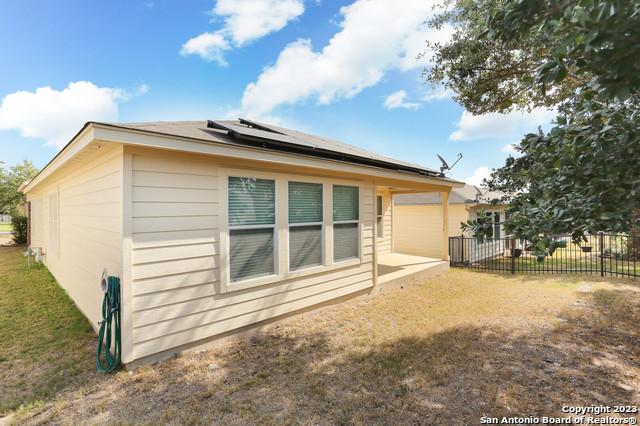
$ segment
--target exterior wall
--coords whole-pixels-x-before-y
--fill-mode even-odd
[[[394,237],[395,252],[432,257],[439,257],[442,252],[442,241],[441,237],[442,221],[441,205],[394,205],[395,218]],[[504,251],[504,244],[502,240],[477,243],[465,239],[464,254],[465,260],[472,262],[498,255]],[[458,204],[449,205],[449,237],[458,237],[464,234],[460,228],[460,223],[477,217],[475,208],[467,210],[467,206]],[[485,207],[484,210],[488,212],[500,212],[501,221],[504,221],[506,207]],[[454,249],[460,249],[460,243],[456,243]],[[500,236],[504,238],[504,229]],[[457,258],[461,257],[458,252]]]
[[[502,224],[505,220],[506,211],[507,207],[505,206],[484,206],[480,207],[472,207],[469,212],[469,219],[474,220],[477,218],[477,214],[478,210],[482,209],[484,211],[488,213],[494,213],[496,212],[500,214],[500,221]],[[501,238],[505,237],[504,227],[501,225],[500,229],[501,231]]]
[[[57,281],[69,294],[79,308],[90,321],[93,327],[97,329],[97,321],[101,319],[101,307],[103,295],[100,289],[100,278],[105,267],[110,274],[120,276],[122,269],[122,152],[122,146],[106,146],[87,155],[83,160],[55,173],[28,194],[28,200],[32,203],[31,230],[31,246],[43,249],[45,253],[44,262]],[[57,205],[58,214],[57,227],[52,210]]]
[[[276,281],[244,289],[220,290],[226,258],[224,254],[225,221],[222,203],[225,185],[224,168],[230,162],[211,157],[182,154],[158,150],[131,149],[126,152],[131,154],[131,204],[132,218],[131,253],[133,348],[127,362],[187,344],[357,292],[373,286],[373,242],[374,192],[372,182],[351,182],[360,186],[361,259],[356,263],[336,265],[302,273],[286,275]],[[256,170],[252,168],[246,171],[249,176]],[[280,172],[273,176],[289,176]],[[301,176],[290,175],[292,181]],[[278,224],[278,234],[284,232]]]
[[[381,255],[392,253],[392,236],[393,228],[391,196],[388,191],[381,191],[379,190],[377,194],[382,196],[383,230],[383,235],[381,238],[377,238],[377,246],[378,254]]]
[[[400,253],[430,257],[441,258],[442,254],[442,209],[440,205],[394,205],[394,247],[396,252]],[[461,236],[460,222],[468,220],[468,212],[464,205],[448,205],[449,219],[448,224],[449,236]]]

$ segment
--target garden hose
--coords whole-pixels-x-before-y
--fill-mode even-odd
[[[115,370],[119,367],[121,359],[121,337],[120,314],[120,278],[113,276],[108,276],[107,281],[107,287],[103,301],[102,308],[102,312],[103,320],[99,322],[98,345],[96,359],[96,365],[97,371],[104,373],[108,373]],[[113,327],[114,336],[113,343],[114,341],[113,353],[111,352],[112,336],[112,325]]]

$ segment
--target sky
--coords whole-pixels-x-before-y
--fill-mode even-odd
[[[425,40],[446,41],[452,34],[448,28],[436,32],[423,23],[432,15],[432,0],[194,0],[190,1],[136,0],[46,2],[31,0],[6,0],[0,3],[0,157],[7,167],[27,159],[42,168],[87,121],[124,122],[245,118],[280,125],[350,143],[382,154],[438,169],[437,153],[452,163],[460,152],[464,157],[448,175],[478,185],[491,169],[501,166],[523,134],[549,126],[554,113],[544,110],[473,116],[454,102],[448,92],[421,79],[423,69],[430,66],[430,53],[417,58],[426,49]]]

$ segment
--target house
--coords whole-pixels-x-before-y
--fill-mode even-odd
[[[394,195],[393,217],[397,219],[397,224],[394,228],[394,249],[400,252],[411,254],[419,253],[424,256],[432,256],[442,251],[442,240],[433,238],[434,232],[439,232],[442,228],[442,211],[440,207],[442,200],[439,193],[412,193]],[[475,220],[479,211],[492,216],[494,224],[494,239],[480,242],[470,241],[463,242],[468,248],[465,257],[465,261],[474,261],[494,256],[504,251],[504,242],[500,239],[505,237],[503,225],[508,205],[503,202],[494,205],[491,200],[500,200],[505,194],[497,192],[491,192],[477,186],[467,184],[460,188],[456,188],[451,191],[448,202],[448,237],[473,237],[468,233],[463,233],[460,224],[469,220]],[[457,241],[456,246],[462,244]]]
[[[30,204],[31,248],[38,251],[57,280],[95,327],[101,316],[100,277],[104,270],[121,278],[122,358],[125,364],[144,363],[284,315],[350,297],[377,293],[387,288],[408,283],[448,268],[447,234],[440,229],[446,228],[448,192],[462,184],[424,167],[384,157],[341,142],[247,120],[230,121],[196,121],[117,124],[90,122],[23,188]],[[411,256],[392,250],[392,240],[397,222],[391,218],[391,198],[396,192],[436,191],[442,195],[443,225],[429,237],[441,240],[441,251]]]

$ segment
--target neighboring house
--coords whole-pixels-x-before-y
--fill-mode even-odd
[[[42,252],[45,264],[95,327],[99,319],[102,296],[98,282],[104,269],[121,278],[123,363],[145,363],[243,327],[343,298],[380,292],[380,288],[422,279],[428,272],[448,269],[447,234],[436,228],[430,238],[441,240],[442,250],[427,257],[406,256],[392,249],[392,239],[398,222],[392,218],[391,198],[396,192],[439,191],[446,202],[439,207],[446,212],[449,191],[463,185],[424,167],[384,157],[339,142],[278,127],[242,120],[138,123],[128,124],[87,123],[64,149],[24,188],[31,210],[31,248]]]
[[[0,213],[0,222],[6,223],[10,223],[12,219],[10,214]]]
[[[442,240],[431,237],[442,230],[442,220],[441,197],[439,193],[425,193],[421,194],[403,194],[395,195],[393,202],[394,217],[397,221],[397,225],[394,229],[394,250],[409,254],[418,253],[429,256],[442,250]],[[503,251],[504,243],[499,239],[504,237],[504,230],[502,224],[505,218],[506,204],[492,204],[490,200],[502,198],[503,194],[489,191],[477,186],[466,184],[465,187],[453,189],[449,197],[448,236],[453,237],[472,237],[468,233],[464,234],[460,227],[461,223],[476,219],[480,210],[492,217],[494,222],[494,237],[499,238],[494,241],[486,241],[478,245],[474,243],[465,242],[470,248],[465,256],[466,260],[472,261],[497,255]]]

